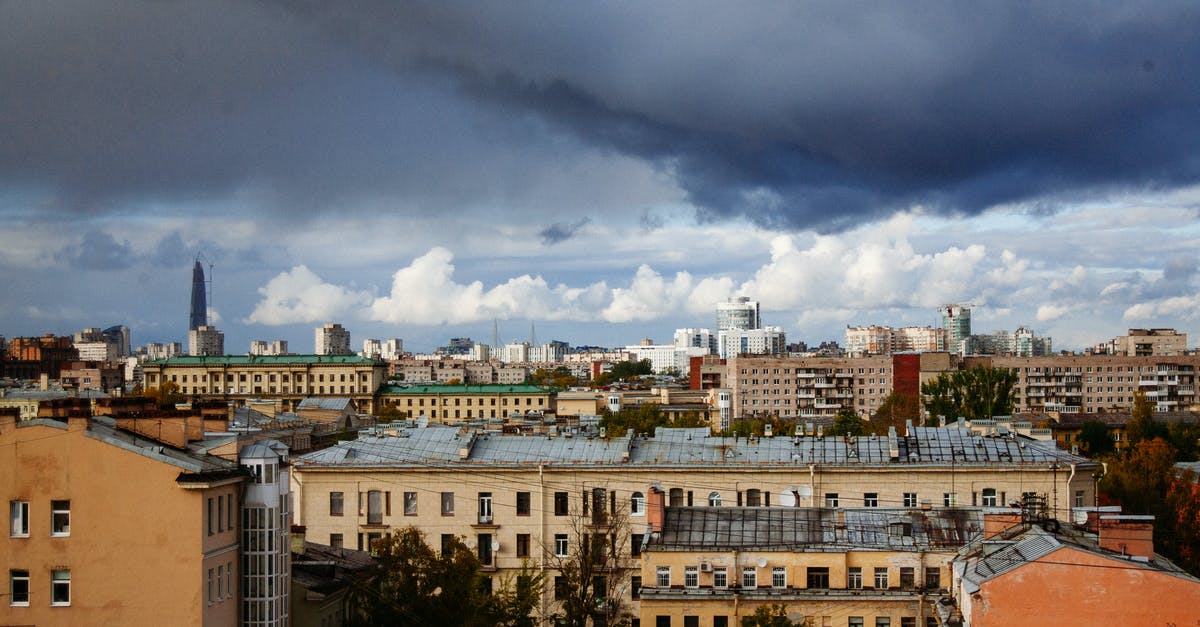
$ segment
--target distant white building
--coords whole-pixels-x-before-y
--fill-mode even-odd
[[[675,330],[674,334],[673,343],[675,347],[688,349],[695,348],[704,350],[704,354],[717,354],[717,336],[713,334],[711,330],[706,328],[682,328]]]
[[[761,327],[760,308],[758,301],[752,301],[747,297],[737,297],[717,304],[717,325],[718,331],[741,329],[757,329]]]
[[[772,355],[783,354],[786,349],[786,335],[783,329],[777,326],[769,326],[759,329],[734,329],[720,331],[718,335],[718,348],[720,357],[726,359],[743,355]]]
[[[505,363],[524,363],[530,361],[529,356],[529,351],[530,347],[528,343],[524,342],[518,343],[511,343],[504,346],[501,357],[501,361]]]
[[[178,342],[169,342],[167,343],[147,343],[144,348],[147,358],[152,360],[159,359],[165,359],[182,354],[183,350],[182,344]]]
[[[224,334],[213,326],[202,325],[196,329],[189,331],[189,345],[188,354],[194,356],[221,356],[225,355],[224,346]]]
[[[471,348],[468,354],[468,359],[472,361],[487,361],[491,359],[492,348],[488,345],[479,343],[475,343]]]
[[[350,344],[350,332],[337,323],[327,323],[320,327],[316,328],[314,334],[315,342],[314,353],[318,355],[351,355]]]

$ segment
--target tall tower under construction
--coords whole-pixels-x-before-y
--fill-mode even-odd
[[[205,276],[201,262],[197,257],[193,269],[193,273],[189,327],[189,331],[193,331],[202,326],[207,326],[207,306],[206,297]]]

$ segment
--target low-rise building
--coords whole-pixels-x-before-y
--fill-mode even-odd
[[[516,415],[524,415],[534,412],[545,414],[554,413],[555,393],[549,389],[527,385],[494,385],[442,385],[384,386],[379,393],[380,406],[394,408],[402,418],[417,418],[423,416],[429,419],[446,423],[452,423],[483,419],[501,419]]]

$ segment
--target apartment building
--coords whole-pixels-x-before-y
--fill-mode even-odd
[[[654,435],[617,438],[507,435],[443,426],[404,429],[391,436],[366,436],[292,459],[292,482],[296,523],[304,526],[307,541],[363,549],[388,532],[408,526],[418,527],[435,546],[444,535],[464,536],[487,568],[500,577],[515,573],[529,559],[553,577],[551,557],[569,552],[575,523],[598,503],[630,520],[627,529],[610,530],[631,571],[641,570],[650,489],[662,489],[667,507],[849,507],[923,509],[975,505],[988,508],[1030,492],[1046,496],[1057,518],[1067,520],[1073,508],[1094,503],[1092,476],[1099,464],[1063,451],[1008,437],[987,437],[964,429],[915,427],[904,436],[847,438],[794,437],[728,438],[712,436],[709,429],[658,429]],[[545,605],[553,604],[553,589],[546,590]],[[632,591],[624,599],[637,606]]]
[[[328,323],[314,329],[314,353],[318,355],[348,355],[352,354],[350,347],[351,338],[349,330],[337,323]]]
[[[379,390],[379,407],[391,407],[398,411],[403,418],[417,418],[421,416],[444,423],[452,423],[483,419],[501,419],[516,415],[553,413],[555,393],[548,389],[529,385],[514,385],[493,384],[489,385],[443,385],[385,386]]]
[[[728,359],[725,385],[732,390],[733,416],[771,415],[786,419],[809,419],[832,418],[841,408],[850,408],[864,415],[872,413],[892,390],[894,369],[892,356],[877,356],[858,358],[793,358],[740,356]]]
[[[1187,347],[1187,334],[1179,332],[1172,328],[1135,329],[1131,328],[1126,336],[1119,336],[1100,346],[1103,353],[1126,356],[1176,356],[1185,354]]]
[[[248,399],[269,397],[279,400],[282,411],[290,411],[304,398],[314,396],[350,397],[359,411],[370,412],[374,407],[375,394],[385,379],[386,366],[382,362],[351,355],[288,355],[284,356],[234,356],[204,357],[184,356],[146,362],[143,367],[146,388],[156,388],[167,382],[176,383],[184,396],[201,400],[225,400],[242,406]]]
[[[1013,357],[991,357],[990,366],[1017,370],[1015,411],[1093,412],[1104,409],[1132,409],[1135,392],[1142,391],[1155,405],[1155,410],[1162,412],[1185,410],[1196,405],[1196,374],[1200,361],[1200,355],[1158,356],[1075,355],[1021,358]]]
[[[202,325],[189,331],[188,346],[188,355],[193,356],[221,356],[225,354],[224,343],[224,334],[215,327],[206,325]]]
[[[236,462],[196,453],[120,429],[111,418],[36,419],[17,423],[0,413],[0,491],[9,511],[9,532],[0,538],[0,573],[4,573],[5,602],[0,602],[0,625],[239,625],[241,546],[238,517],[246,474]]]
[[[982,508],[935,508],[681,507],[650,507],[653,532],[646,543],[639,575],[641,625],[693,625],[736,626],[762,606],[783,604],[792,620],[808,620],[810,625],[924,627],[937,624],[935,603],[948,596],[952,563],[958,549],[984,532]],[[650,499],[662,499],[662,493],[652,489]]]

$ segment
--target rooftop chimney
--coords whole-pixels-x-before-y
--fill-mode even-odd
[[[1153,559],[1154,555],[1153,536],[1153,525],[1154,517],[1147,515],[1101,515],[1099,521],[1099,546],[1104,549],[1130,556]]]
[[[664,520],[665,492],[663,488],[657,484],[650,486],[647,495],[647,521],[650,526],[652,531],[661,532]]]

